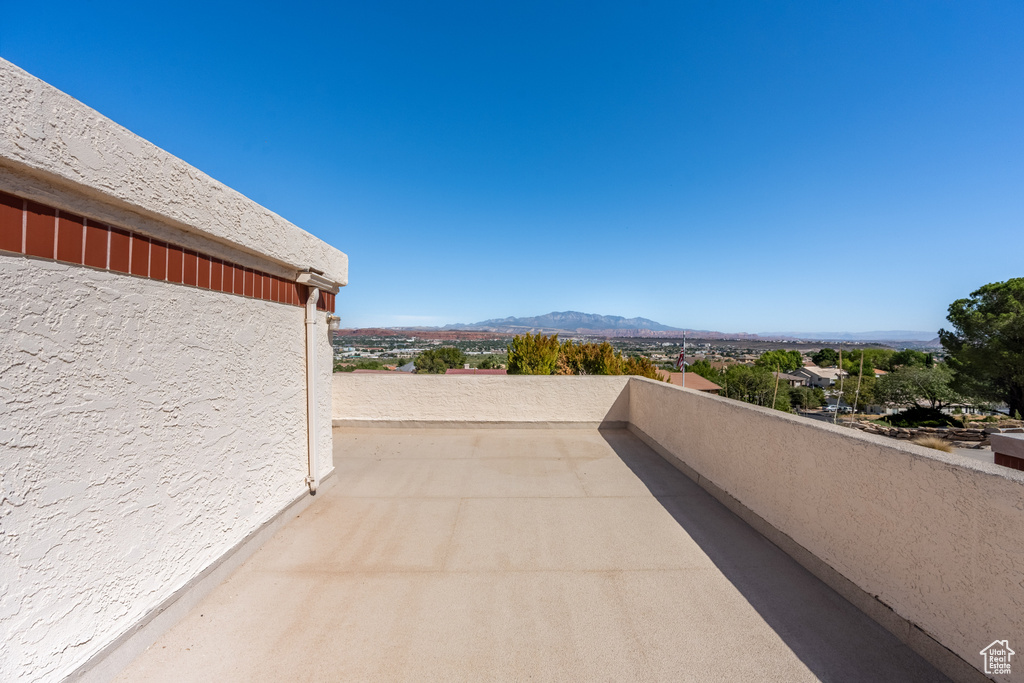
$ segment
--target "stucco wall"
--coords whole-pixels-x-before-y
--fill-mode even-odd
[[[57,680],[79,666],[307,489],[304,309],[16,255],[0,254],[0,587],[1,681]],[[318,352],[321,387],[319,406],[322,475],[330,472],[330,349],[323,321]]]
[[[0,58],[0,162],[18,173],[40,176],[47,184],[64,186],[111,205],[126,208],[183,230],[200,232],[206,236],[295,269],[314,266],[342,285],[347,283],[348,256],[188,164],[124,128],[89,107]]]
[[[997,638],[1024,641],[1024,473],[875,436],[634,377],[630,386],[629,423],[712,485],[720,489],[821,560],[977,668],[981,665],[980,650]]]
[[[558,377],[550,376],[396,375],[335,373],[333,383],[333,413],[336,425],[345,422],[407,422],[544,423],[577,422],[581,423],[624,422],[628,419],[628,378],[603,376]]]

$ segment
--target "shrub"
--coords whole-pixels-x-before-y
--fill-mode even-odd
[[[892,426],[897,427],[935,427],[960,426],[956,420],[936,409],[928,408],[914,407],[896,414],[882,418]]]
[[[353,364],[345,364],[340,361],[335,361],[334,366],[334,372],[351,372],[357,369],[376,370],[385,370],[384,364],[379,360],[361,360],[357,361]]]
[[[548,337],[541,334],[534,335],[528,334],[514,337],[508,346],[508,374],[549,375],[554,373],[559,354],[558,334]]]
[[[443,347],[424,351],[416,357],[415,361],[416,372],[426,374],[443,374],[449,369],[462,367],[466,361],[465,353],[454,347]]]
[[[931,436],[926,437],[918,437],[911,442],[924,447],[935,449],[948,453],[953,453],[953,447],[942,438]]]

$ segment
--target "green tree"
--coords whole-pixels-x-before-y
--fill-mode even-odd
[[[723,393],[730,398],[762,406],[770,406],[774,397],[776,384],[774,375],[765,368],[740,365],[733,365],[726,370],[723,379]],[[779,392],[784,393],[788,396],[788,392]]]
[[[713,367],[710,362],[704,359],[700,359],[689,366],[687,371],[695,373],[721,386],[723,381],[723,372]]]
[[[557,334],[549,337],[541,334],[533,335],[528,333],[522,336],[515,336],[508,345],[508,374],[553,375],[559,355],[559,344]]]
[[[953,330],[939,330],[940,340],[947,353],[947,362],[956,374],[955,387],[965,394],[1007,403],[1010,415],[1024,411],[1024,278],[1015,278],[1002,282],[988,284],[971,293],[970,297],[956,300],[949,306],[947,318]]]
[[[623,360],[621,355],[607,341],[600,344],[594,343],[575,343],[570,340],[561,344],[557,361],[556,374],[569,375],[617,375],[624,374],[622,370]]]
[[[789,351],[779,349],[764,352],[755,362],[756,366],[766,368],[771,371],[791,372],[803,367],[803,359],[801,353],[795,350]]]
[[[641,376],[660,381],[663,381],[657,372],[656,366],[648,357],[636,355],[627,358],[623,366],[623,374],[628,375]]]
[[[566,375],[638,375],[661,381],[655,365],[648,357],[636,355],[626,358],[607,342],[599,343],[578,343],[568,340],[560,345],[554,374]]]
[[[500,369],[500,364],[496,356],[490,355],[483,358],[479,363],[478,368],[483,369]]]
[[[930,407],[938,410],[953,403],[966,401],[963,397],[952,388],[953,372],[944,364],[938,364],[931,367],[910,365],[902,367],[881,377],[874,383],[873,392],[875,401],[879,403],[888,403],[900,406]]]
[[[334,372],[351,372],[357,369],[378,370],[385,370],[384,365],[381,361],[370,359],[363,359],[355,362],[346,364],[340,361],[335,361],[334,366]]]
[[[811,356],[811,359],[814,364],[819,367],[834,367],[838,362],[839,354],[835,349],[829,348],[823,348]]]
[[[454,347],[442,347],[440,348],[427,350],[419,354],[414,361],[417,373],[424,374],[443,374],[449,369],[462,367],[466,361],[465,353]]]
[[[902,367],[929,367],[933,365],[933,360],[931,355],[923,352],[911,349],[905,349],[895,353],[890,357],[889,366],[889,371],[895,371]]]
[[[869,372],[866,363],[864,373],[860,379],[859,392],[857,371],[859,367],[858,361],[858,368],[854,368],[846,378],[842,384],[841,398],[844,403],[859,410],[877,402],[874,391],[877,380],[875,378],[873,370]],[[833,388],[839,390],[838,384]]]
[[[807,409],[817,408],[825,404],[825,395],[823,389],[803,386],[795,387],[789,389],[790,402],[792,406]]]

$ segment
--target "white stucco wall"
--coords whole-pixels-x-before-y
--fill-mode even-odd
[[[997,638],[1024,641],[1024,473],[875,436],[634,377],[630,386],[629,423],[697,473],[864,590],[977,668],[981,663],[979,650]]]
[[[56,680],[71,672],[307,489],[304,309],[64,264],[0,253],[0,547],[0,681]],[[323,320],[319,329],[321,475],[330,472],[330,349]]]
[[[188,164],[105,117],[89,107],[0,58],[0,163],[21,174],[35,174],[51,185],[63,186],[99,199],[106,204],[125,208],[187,231],[193,231],[297,270],[313,265],[341,284],[347,284],[348,256]]]
[[[335,373],[333,383],[333,413],[336,425],[343,422],[403,422],[548,423],[577,422],[581,423],[624,422],[628,419],[628,376],[546,376],[404,375]]]

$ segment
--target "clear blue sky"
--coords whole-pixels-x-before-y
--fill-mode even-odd
[[[949,303],[985,283],[1024,275],[1024,2],[490,2],[273,4],[88,2],[3,2],[0,55],[350,254],[350,285],[337,298],[345,326],[435,324],[564,310],[647,317],[667,324],[722,331],[939,329]]]

